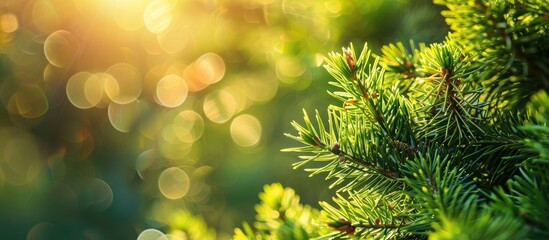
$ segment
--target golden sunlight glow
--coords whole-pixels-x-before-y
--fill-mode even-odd
[[[176,1],[160,0],[152,0],[147,6],[144,11],[144,19],[145,25],[150,32],[158,34],[165,30],[169,28],[171,24],[173,19],[173,15],[172,11],[175,6]]]
[[[218,55],[214,53],[206,53],[197,59],[195,63],[199,69],[201,69],[203,73],[203,77],[201,79],[202,82],[209,85],[215,83],[219,81],[224,77],[225,73],[225,64],[223,59]]]
[[[144,26],[143,15],[145,8],[150,0],[96,0],[101,1],[101,5],[105,7],[101,8],[108,10],[110,15],[113,17],[119,27],[127,31],[136,31]]]
[[[191,34],[189,26],[192,22],[185,22],[187,21],[180,16],[178,17],[174,17],[169,27],[162,31],[157,34],[157,41],[159,46],[167,53],[173,55],[177,55],[184,50],[187,45],[191,39]]]
[[[0,16],[0,31],[7,33],[11,33],[16,31],[19,27],[18,19],[17,18],[14,14],[10,13],[6,13],[1,15]]]

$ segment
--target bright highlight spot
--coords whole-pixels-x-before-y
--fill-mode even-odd
[[[91,73],[87,72],[79,72],[70,77],[67,82],[66,89],[66,93],[69,100],[75,107],[83,109],[87,109],[96,106],[101,100],[103,96],[103,83],[102,79],[95,75]]]
[[[219,81],[224,77],[225,71],[225,64],[222,58],[218,55],[214,53],[206,53],[197,59],[195,63],[200,70],[202,71],[203,75],[202,82],[209,85],[215,83]]]
[[[193,63],[192,63],[184,69],[183,73],[183,77],[186,81],[189,88],[189,91],[194,92],[196,92],[204,89],[210,85],[205,82],[205,81],[201,80],[206,77],[206,75],[203,70],[197,64]]]
[[[103,98],[104,94],[104,81],[100,76],[102,75],[98,74],[94,74],[94,75],[88,77],[84,84],[84,94],[85,98],[90,105],[94,106],[98,105]]]
[[[156,89],[157,102],[161,105],[172,108],[176,107],[180,105],[184,102],[187,97],[188,92],[188,88],[186,83],[184,79],[179,76],[174,74],[170,74],[161,79],[157,84]]]
[[[144,19],[145,25],[150,32],[157,34],[165,30],[169,27],[171,23],[173,18],[172,13],[173,6],[169,1],[165,0],[154,0],[145,8],[144,15]]]
[[[7,13],[0,16],[0,31],[7,33],[11,33],[16,31],[19,27],[18,19],[17,18],[14,14],[10,13]]]
[[[256,145],[259,141],[261,137],[262,132],[262,128],[260,122],[253,116],[245,114],[246,115],[241,115],[235,118],[232,122],[230,128],[231,137],[236,144],[243,147],[252,147]]]
[[[227,121],[235,114],[237,106],[235,99],[232,94],[231,94],[226,91],[221,90],[210,93],[206,96],[204,101],[203,108],[205,114],[208,119],[213,122],[218,123],[223,123]]]
[[[171,199],[177,199],[181,198],[185,196],[189,189],[190,185],[190,179],[187,173],[181,169],[177,167],[172,167],[163,171],[160,176],[158,180],[158,184],[160,191],[166,198]]]
[[[224,77],[226,69],[225,63],[223,59],[218,55],[214,53],[206,53],[200,57],[195,61],[185,68],[183,72],[183,78],[186,80],[189,87],[189,91],[194,92],[199,91],[205,88],[210,85],[215,83],[219,81]]]
[[[79,40],[70,32],[63,30],[59,30],[54,32],[48,36],[44,43],[44,53],[48,61],[53,65],[57,67],[65,67],[69,65],[76,56],[80,45]]]
[[[111,10],[113,16],[119,27],[127,31],[135,31],[139,29],[144,26],[143,17],[144,10],[146,6],[147,2],[146,1],[128,0],[104,0],[107,9]],[[125,9],[121,12],[120,9]]]
[[[147,229],[143,231],[142,231],[137,238],[137,240],[168,240],[167,236],[165,234],[158,230],[154,229]]]

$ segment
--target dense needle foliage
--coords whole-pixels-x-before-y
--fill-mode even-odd
[[[327,113],[304,113],[304,121],[291,123],[298,133],[286,135],[302,144],[284,151],[300,153],[300,160],[293,165],[297,168],[303,167],[313,175],[324,175],[338,194],[330,201],[320,201],[321,211],[300,205],[294,192],[277,185],[267,186],[261,196],[262,204],[258,206],[256,230],[246,224],[235,232],[235,239],[330,239],[334,238],[415,239],[549,239],[549,171],[549,51],[549,2],[542,0],[499,1],[495,0],[434,0],[448,9],[442,12],[451,29],[445,41],[429,45],[396,43],[383,46],[380,55],[372,54],[366,43],[358,53],[352,45],[339,53],[330,53],[325,62],[325,67],[332,77],[330,94],[340,102],[327,108]]]

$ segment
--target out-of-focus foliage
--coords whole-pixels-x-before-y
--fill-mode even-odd
[[[288,171],[291,160],[277,150],[287,145],[281,133],[287,130],[286,123],[301,113],[287,106],[320,106],[329,100],[317,97],[328,85],[318,80],[327,75],[320,69],[325,53],[347,42],[369,41],[373,47],[420,34],[420,41],[432,42],[440,39],[447,31],[439,14],[440,10],[429,1],[383,0],[372,1],[308,0],[60,0],[5,0],[0,3],[0,172],[0,218],[8,220],[0,224],[0,230],[6,237],[34,239],[42,236],[49,238],[135,239],[141,233],[152,237],[170,233],[173,228],[171,220],[193,212],[218,231],[216,238],[229,238],[233,228],[243,220],[252,220],[255,195],[265,183],[280,181],[299,190],[304,201],[314,203],[319,195],[326,195],[328,191],[311,188],[301,180],[305,175]]]
[[[217,239],[216,234],[214,230],[209,228],[206,222],[201,218],[193,215],[189,212],[185,210],[174,210],[176,211],[170,214],[171,219],[167,221],[168,225],[168,235],[167,235],[169,239],[194,240],[213,240]]]
[[[255,230],[250,227],[247,223],[244,223],[243,229],[237,228],[233,239],[237,240],[252,239],[309,239],[320,236],[322,233],[321,226],[325,220],[320,214],[319,210],[315,209],[308,205],[304,205],[300,203],[299,196],[295,194],[294,190],[290,188],[283,188],[281,184],[277,183],[269,185],[265,185],[264,190],[259,196],[261,203],[255,206],[257,214],[254,224]]]

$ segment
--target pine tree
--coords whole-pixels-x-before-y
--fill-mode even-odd
[[[303,145],[283,150],[302,154],[293,167],[306,166],[311,175],[323,175],[338,192],[332,201],[321,201],[321,212],[301,205],[293,191],[278,186],[275,192],[270,185],[261,196],[262,204],[258,206],[256,230],[245,223],[244,230],[236,229],[235,239],[426,239],[549,239],[549,231],[549,146],[549,2],[544,0],[520,0],[508,1],[486,0],[434,0],[448,9],[442,12],[451,30],[444,42],[429,45],[396,43],[382,47],[380,55],[372,54],[366,43],[358,54],[352,44],[340,53],[330,53],[324,65],[333,78],[330,83],[336,88],[328,93],[340,102],[328,107],[326,115],[317,111],[311,117],[305,110],[303,123],[292,122],[298,134],[286,134]]]

